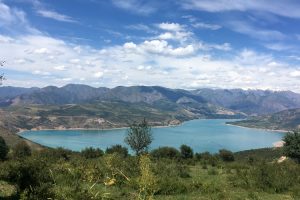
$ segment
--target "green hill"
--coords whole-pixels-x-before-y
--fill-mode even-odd
[[[300,128],[300,109],[291,109],[289,110],[282,111],[274,114],[266,115],[255,117],[250,118],[246,120],[239,121],[233,122],[228,122],[228,124],[236,125],[241,126],[253,128],[258,128],[276,130],[286,130],[288,131],[298,129]]]

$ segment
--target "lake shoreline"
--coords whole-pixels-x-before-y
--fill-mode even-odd
[[[123,126],[125,127],[106,128],[101,129],[97,128],[63,128],[45,129],[39,129],[25,130],[21,130],[16,133],[17,135],[22,136],[23,133],[29,131],[79,131],[77,130],[82,131],[107,131],[120,130],[125,129],[123,130],[130,128],[127,126]],[[179,126],[189,121],[186,121],[178,124],[170,125],[152,126],[150,127],[153,128],[166,128]],[[190,121],[192,120],[188,120]]]
[[[127,129],[130,127],[126,126],[123,126],[125,127],[104,128],[101,129],[97,128],[61,128],[47,129],[49,128],[43,129],[44,128],[40,129],[24,130],[17,131],[19,132],[15,133],[20,136],[24,133],[22,132],[31,131],[76,131],[80,130],[85,131],[83,130],[92,131],[109,131],[118,130]],[[277,130],[260,128],[250,127],[243,126],[226,123],[225,121],[225,125],[233,126],[243,128],[260,130],[264,131],[273,132],[287,133],[290,131],[284,130]],[[210,119],[190,119],[192,120],[183,121],[177,124],[164,125],[152,126],[150,127],[153,128],[167,128],[180,126],[184,124],[185,123],[196,120],[212,120]],[[224,120],[230,120],[228,119],[221,119]]]
[[[266,131],[273,132],[287,133],[291,131],[284,130],[280,130],[268,129],[261,128],[249,127],[237,125],[233,124],[225,123],[226,125],[238,127],[242,128],[253,129]]]

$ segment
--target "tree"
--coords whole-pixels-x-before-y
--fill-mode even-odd
[[[130,125],[128,131],[127,130],[127,135],[125,138],[125,143],[129,145],[134,152],[135,150],[136,155],[139,155],[145,152],[147,152],[149,145],[152,143],[153,139],[151,128],[148,124],[146,120],[145,119],[140,123],[134,123]]]
[[[225,149],[221,149],[220,151],[219,149],[219,155],[222,160],[226,162],[234,161],[235,160],[234,158],[234,154],[230,151]]]
[[[181,145],[180,149],[181,155],[182,158],[185,159],[193,158],[193,152],[192,148],[186,145]]]
[[[0,85],[2,85],[2,82],[5,78],[3,73],[1,74],[0,75]],[[0,67],[4,66],[5,61],[0,61]]]
[[[118,144],[116,145],[114,145],[106,149],[106,154],[111,154],[116,153],[124,157],[127,157],[128,155],[128,150],[127,148],[122,146]]]
[[[294,159],[300,163],[300,131],[292,131],[294,132],[290,132],[284,137],[283,141],[284,141],[283,151],[285,155],[293,159]]]
[[[19,158],[23,158],[29,156],[31,156],[31,150],[27,143],[24,141],[23,141],[19,143],[14,147],[13,151],[14,157]]]
[[[4,139],[0,136],[0,160],[5,160],[7,156],[9,149]]]

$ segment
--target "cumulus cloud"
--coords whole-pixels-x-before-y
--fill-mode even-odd
[[[177,31],[181,31],[185,28],[183,26],[177,23],[161,23],[156,26],[163,30],[170,31],[179,32]]]
[[[300,91],[299,66],[294,66],[286,63],[275,56],[250,49],[234,49],[229,42],[217,44],[201,41],[196,38],[186,25],[175,23],[164,22],[153,26],[157,28],[155,36],[137,41],[133,41],[128,38],[126,43],[112,45],[100,48],[70,43],[39,32],[33,32],[25,31],[23,35],[18,34],[13,36],[0,35],[0,54],[7,61],[6,66],[12,74],[7,74],[8,78],[5,84],[17,86],[45,86],[50,84],[60,86],[72,82],[78,82],[95,86],[113,87],[119,85],[160,85],[173,88],[181,88],[218,87],[229,88],[276,89]],[[26,18],[26,14],[5,5],[0,1],[0,8],[7,18],[0,21],[6,27],[11,27],[16,24],[20,24],[20,28],[31,27]],[[240,25],[237,30],[244,34],[252,34],[257,33],[258,37],[271,38],[280,40],[284,36],[277,32],[270,32],[259,29],[250,30],[249,26]],[[231,57],[215,56],[217,51],[231,51]],[[128,2],[135,2],[135,0],[127,0],[120,4],[125,9]],[[219,28],[201,24],[198,27],[214,29]],[[14,74],[23,74],[22,79]],[[293,55],[290,59],[294,59],[298,55]],[[141,6],[139,1],[136,6]],[[141,30],[146,27],[140,26]]]

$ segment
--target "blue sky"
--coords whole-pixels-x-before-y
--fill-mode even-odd
[[[53,85],[61,86],[70,83],[88,84],[97,87],[114,87],[120,85],[158,85],[174,88],[190,89],[207,87],[214,88],[232,88],[255,89],[289,90],[300,92],[300,1],[294,0],[255,0],[251,1],[237,0],[228,1],[224,0],[180,0],[176,1],[168,0],[55,0],[0,0],[0,59],[7,61],[3,69],[7,79],[3,85],[23,86],[27,87]]]

